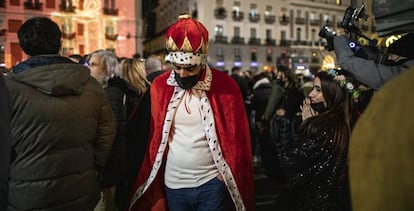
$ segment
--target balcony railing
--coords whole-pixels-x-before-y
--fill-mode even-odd
[[[225,19],[227,17],[227,13],[225,8],[218,8],[214,10],[214,14],[215,18],[220,19]]]
[[[228,38],[227,36],[219,35],[215,35],[215,40],[213,40],[217,43],[221,43],[226,44],[228,42]]]
[[[289,46],[291,45],[291,41],[283,39],[281,40],[280,41],[280,46],[286,46],[284,47]]]
[[[261,39],[259,38],[252,37],[251,39],[250,37],[248,44],[253,45],[260,45],[261,43]]]
[[[331,27],[335,26],[334,25],[333,21],[327,20],[325,22],[325,26]]]
[[[271,46],[275,46],[276,44],[276,40],[275,39],[267,38],[265,40],[265,45]]]
[[[274,15],[265,15],[264,18],[265,19],[265,23],[269,24],[273,24],[276,20],[276,16]]]
[[[103,11],[105,15],[116,16],[118,16],[118,9],[116,8],[104,8]]]
[[[321,25],[321,21],[318,19],[310,19],[309,22],[311,26],[320,26]]]
[[[76,33],[74,32],[72,33],[62,32],[62,38],[71,40],[75,38],[76,37]]]
[[[309,46],[313,43],[307,41],[299,40],[294,40],[296,41],[291,41],[291,43],[289,44],[294,45],[300,45]]]
[[[116,41],[118,37],[118,34],[107,34],[106,32],[105,37],[105,39],[113,41]]]
[[[244,12],[236,11],[232,11],[232,17],[234,21],[242,21],[244,18]]]
[[[249,13],[249,18],[250,22],[256,23],[260,21],[260,14],[254,13]]]
[[[40,3],[39,0],[35,0],[34,2],[31,0],[24,2],[24,8],[26,9],[41,10],[42,10],[43,3]]]
[[[65,5],[60,5],[60,10],[61,12],[65,12],[74,13],[76,8],[77,7],[72,6],[68,7]]]
[[[234,44],[245,44],[245,39],[242,37],[236,36],[232,38],[231,43]]]
[[[301,25],[305,24],[305,18],[299,18],[299,17],[295,19],[295,23],[299,25]]]
[[[289,24],[290,20],[290,18],[284,15],[279,18],[279,22],[281,25],[285,25]]]

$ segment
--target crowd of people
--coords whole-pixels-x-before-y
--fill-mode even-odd
[[[384,128],[374,126],[373,122],[378,120],[376,111],[384,106],[384,91],[394,88],[408,90],[404,76],[412,73],[414,54],[400,46],[414,45],[414,35],[409,33],[389,47],[389,64],[380,64],[357,57],[346,45],[346,37],[338,36],[333,39],[340,68],[316,72],[310,77],[302,79],[287,66],[278,65],[275,70],[254,72],[244,71],[234,66],[230,74],[216,69],[208,64],[207,58],[209,35],[203,24],[187,15],[183,15],[166,31],[165,44],[168,54],[168,64],[163,64],[156,55],[140,58],[119,58],[113,51],[98,49],[84,56],[74,55],[67,57],[59,55],[61,47],[61,31],[56,23],[44,16],[28,19],[17,32],[20,46],[29,58],[13,67],[0,80],[0,138],[1,142],[0,210],[93,210],[97,211],[146,210],[254,210],[255,195],[253,169],[254,164],[260,165],[273,182],[284,185],[289,210],[376,210],[393,206],[403,210],[413,203],[407,195],[413,184],[412,152],[412,132],[405,126],[404,135],[395,140],[399,146],[406,146],[401,169],[406,175],[396,185],[396,170],[388,172],[386,168],[395,169],[393,156],[382,164],[380,158],[385,149],[375,148],[373,154],[369,152]],[[394,187],[369,191],[376,202],[368,202],[367,189],[377,186],[372,181],[383,182]],[[361,86],[379,92],[371,98],[363,98]],[[395,131],[390,130],[379,145],[386,147]],[[396,102],[398,109],[408,112],[410,102]],[[361,177],[376,172],[376,181]],[[408,122],[413,122],[405,115],[393,114]],[[385,115],[386,123],[391,123],[392,116]],[[369,170],[375,159],[375,171]]]

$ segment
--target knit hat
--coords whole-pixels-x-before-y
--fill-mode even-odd
[[[208,38],[208,32],[204,25],[198,21],[191,18],[188,14],[179,16],[179,20],[170,26],[166,33],[166,48],[169,53],[170,61],[177,64],[190,65],[190,66],[204,64],[207,62]]]
[[[414,47],[414,33],[408,33],[390,45],[387,50],[388,53],[391,53],[408,58],[409,59],[414,59],[414,51],[412,50]]]

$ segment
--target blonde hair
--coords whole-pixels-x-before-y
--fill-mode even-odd
[[[127,58],[122,60],[120,66],[121,66],[121,70],[124,80],[126,80],[129,85],[135,89],[140,94],[144,93],[150,84],[146,77],[145,65],[143,61],[136,59]]]

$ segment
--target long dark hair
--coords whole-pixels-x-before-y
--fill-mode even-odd
[[[315,116],[309,118],[302,123],[302,128],[307,136],[312,136],[322,126],[327,126],[327,128],[332,128],[334,136],[332,140],[324,140],[332,142],[335,148],[342,152],[346,150],[349,142],[351,127],[351,111],[353,110],[352,105],[352,96],[345,84],[341,84],[338,80],[334,79],[336,75],[323,71],[321,71],[314,76],[319,78],[321,82],[321,87],[323,95],[326,101],[327,107],[326,111]],[[343,71],[337,70],[333,70],[339,75],[345,76],[346,80],[352,83],[354,80],[352,76]]]

